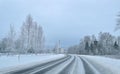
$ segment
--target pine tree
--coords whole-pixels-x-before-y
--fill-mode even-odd
[[[114,47],[116,49],[118,49],[119,46],[118,45],[116,41],[115,40]]]

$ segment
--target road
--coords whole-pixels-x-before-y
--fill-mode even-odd
[[[73,55],[68,55],[60,59],[55,59],[57,60],[50,61],[46,63],[38,64],[34,66],[24,69],[19,70],[6,73],[4,74],[113,74],[115,73],[108,72],[104,71],[106,72],[102,72],[105,70],[104,68],[105,67],[101,68],[103,67],[99,65],[98,64],[91,61],[83,56]],[[103,71],[102,69],[103,69],[104,69]]]

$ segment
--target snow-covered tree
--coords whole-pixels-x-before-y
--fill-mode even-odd
[[[68,52],[66,53],[75,54],[79,54],[80,53],[79,48],[79,46],[77,45],[73,45],[75,46],[72,46],[68,48]]]
[[[0,50],[1,48],[0,52],[4,53],[9,51],[6,50],[8,46],[7,43],[8,45],[8,39],[7,38],[3,38],[1,41],[0,46]]]
[[[83,39],[81,39],[79,45],[78,44],[79,48],[80,49],[78,49],[80,54],[85,54],[86,53],[85,48],[85,44]]]
[[[8,36],[6,38],[6,42],[7,40],[6,45],[7,45],[6,50],[10,52],[15,52],[16,51],[15,46],[15,30],[13,25],[10,25],[10,29],[8,33]]]
[[[102,31],[99,35],[99,42],[102,48],[101,51],[102,49],[102,53],[108,53],[108,54],[112,53],[112,47],[114,44],[114,38],[111,34],[106,32],[107,33],[102,33]]]
[[[77,45],[69,47],[68,52],[69,53],[76,53],[76,55],[78,51],[80,54],[89,54],[96,55],[111,54],[119,54],[120,52],[120,48],[119,50],[120,46],[119,45],[120,41],[120,37],[115,38],[114,36],[107,32],[102,33],[101,31],[98,36],[98,37],[97,39],[95,35],[90,36],[86,36],[80,40],[80,41],[79,45]]]
[[[36,23],[38,22],[33,21],[32,17],[30,16],[32,15],[28,15],[25,22],[23,24],[21,30],[20,38],[19,38],[21,45],[22,46],[20,46],[23,51],[25,52],[29,52],[30,51],[31,53],[31,50],[34,52],[38,53],[39,52],[43,49],[44,45],[45,38],[43,32],[43,30],[41,26]]]
[[[84,38],[85,48],[86,52],[90,53],[90,44],[91,40],[90,36],[85,36]]]

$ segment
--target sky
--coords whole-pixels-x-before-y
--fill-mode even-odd
[[[100,32],[109,32],[114,35],[120,35],[120,33],[118,32],[114,32],[116,21],[117,16],[120,11],[120,0],[0,0],[0,38],[2,38],[6,36],[9,30],[9,28],[10,24],[14,24],[16,31],[19,34],[22,23],[25,21],[27,15],[30,14],[31,14],[34,20],[42,26],[45,34],[46,41],[46,45],[49,47],[54,47],[54,46],[60,39],[61,43],[61,46],[64,47],[68,47],[72,45],[78,44],[80,40],[80,38],[84,37],[86,35],[90,35],[94,34],[96,35]]]

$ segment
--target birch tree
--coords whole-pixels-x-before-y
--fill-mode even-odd
[[[37,53],[39,52],[43,49],[44,45],[44,42],[45,38],[43,32],[43,30],[41,26],[37,24],[37,22],[33,20],[34,19],[30,16],[32,15],[28,15],[25,22],[24,22],[22,26],[21,31],[20,39],[19,39],[21,43],[21,48],[24,49],[25,52],[29,52],[32,53],[30,52],[35,53],[33,52]]]

